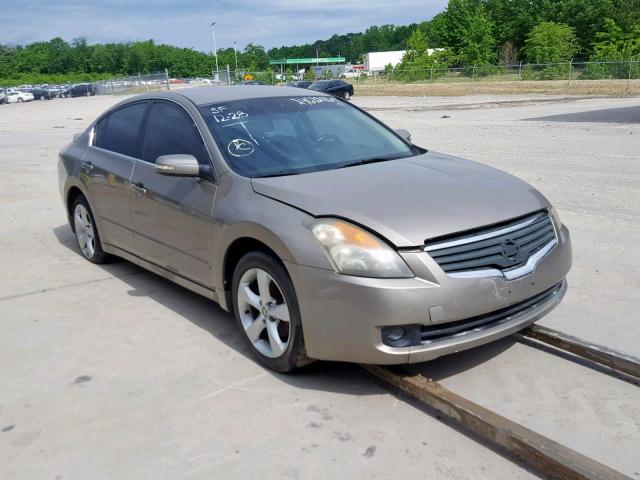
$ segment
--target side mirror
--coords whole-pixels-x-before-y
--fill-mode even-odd
[[[192,155],[180,154],[176,154],[172,155],[164,155],[157,158],[155,165],[155,172],[166,175],[187,176],[198,176],[200,171],[200,166],[196,158]]]
[[[407,142],[411,144],[411,135],[409,131],[405,129],[396,129],[395,132],[400,136],[406,140]]]

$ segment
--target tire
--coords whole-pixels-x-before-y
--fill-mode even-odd
[[[23,103],[24,101],[23,99],[19,97],[17,100],[17,103]]]
[[[262,252],[251,252],[241,258],[234,272],[232,286],[232,303],[235,319],[245,342],[259,362],[271,370],[283,373],[289,373],[311,362],[306,355],[300,313],[293,283],[282,264],[272,257]],[[263,303],[264,298],[270,299]]]
[[[108,254],[103,251],[99,235],[91,209],[86,199],[83,195],[79,195],[74,201],[72,206],[71,213],[72,229],[75,234],[78,245],[84,258],[93,263],[100,264],[108,262],[110,258]]]
[[[349,100],[351,96],[349,91],[344,91],[343,95],[343,99],[348,101]]]

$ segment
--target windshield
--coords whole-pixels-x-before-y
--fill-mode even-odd
[[[292,96],[229,101],[200,107],[201,112],[221,152],[232,169],[241,175],[248,177],[261,177],[302,173],[338,168],[370,161],[391,160],[415,155],[416,151],[388,129],[361,111],[331,96]]]

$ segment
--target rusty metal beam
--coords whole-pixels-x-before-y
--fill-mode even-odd
[[[363,368],[388,384],[408,394],[422,403],[437,411],[451,421],[486,441],[504,450],[546,477],[562,480],[578,479],[587,480],[631,480],[631,478],[619,472],[493,412],[450,391],[438,383],[430,380],[421,375],[408,372],[396,373],[384,367],[368,365],[362,365]]]
[[[585,359],[610,368],[614,370],[634,377],[640,380],[640,359],[624,353],[616,351],[612,349],[568,335],[558,331],[537,325],[534,325],[519,332],[519,335],[547,344]]]

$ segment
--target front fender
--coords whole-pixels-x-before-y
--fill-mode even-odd
[[[303,225],[303,221],[313,217],[293,207],[253,192],[249,196],[244,198],[241,220],[238,220],[237,204],[229,216],[217,217],[218,226],[214,241],[213,279],[215,289],[222,293],[229,287],[224,283],[225,265],[228,251],[233,243],[240,239],[251,239],[261,242],[274,252],[285,265],[288,263],[332,270],[330,262],[307,228]],[[227,310],[225,294],[220,296],[220,305]],[[224,212],[225,206],[223,200],[215,205]]]

